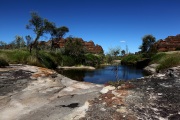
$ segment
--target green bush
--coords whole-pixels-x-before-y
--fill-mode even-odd
[[[38,59],[35,55],[32,55],[28,56],[27,60],[27,64],[36,66],[43,67]]]
[[[101,56],[100,56],[93,54],[89,54],[91,53],[85,55],[85,65],[94,66],[98,66],[99,65],[101,60]]]
[[[0,58],[0,67],[10,66],[9,65],[7,61],[6,61],[2,58]]]
[[[179,51],[180,51],[180,47],[178,47],[174,50]]]
[[[138,62],[136,61],[142,60],[142,55],[127,55],[129,56],[124,56],[121,61],[122,64],[130,65],[134,65]]]
[[[73,57],[64,55],[63,58],[63,60],[61,62],[61,66],[72,66],[76,64],[76,62],[74,58]]]
[[[41,63],[43,67],[48,67],[46,68],[55,69],[57,66],[57,62],[56,64],[55,58],[48,53],[44,52],[40,52],[37,57],[40,62]]]

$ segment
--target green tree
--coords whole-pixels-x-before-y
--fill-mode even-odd
[[[116,57],[120,54],[121,48],[117,46],[118,47],[112,48],[109,49],[109,53],[113,58],[114,60],[118,58]]]
[[[32,29],[36,35],[34,42],[31,44],[30,45],[30,54],[33,46],[36,48],[36,52],[37,52],[38,42],[39,38],[45,33],[49,32],[49,24],[52,23],[48,21],[48,20],[41,17],[35,12],[32,12],[31,15],[31,19],[29,20],[29,24],[27,25],[26,26],[27,29]]]
[[[8,44],[2,41],[0,41],[0,47],[4,49],[6,48],[4,47]]]
[[[151,51],[153,47],[154,42],[155,44],[156,38],[152,35],[145,35],[142,39],[142,45],[138,48],[141,49],[142,54],[143,53],[147,53],[151,52]]]
[[[63,27],[59,27],[55,28],[55,34],[56,38],[60,39],[61,38],[68,32],[69,32],[69,29],[65,26],[61,26]]]
[[[27,35],[26,37],[25,35],[26,41],[27,49],[28,47],[33,41],[31,36],[29,35]]]
[[[51,22],[46,22],[46,26],[44,27],[46,27],[46,31],[50,33],[52,41],[51,46],[51,51],[54,46],[55,42],[55,40],[59,40],[60,39],[68,32],[69,32],[69,29],[65,26],[60,27],[56,27],[55,23]]]
[[[124,56],[126,52],[124,51],[126,50],[122,50],[121,53],[122,56]]]
[[[25,47],[25,42],[23,38],[24,37],[22,37],[18,35],[16,35],[15,37],[14,44],[15,42],[15,47],[19,49],[22,49],[20,48]]]
[[[66,39],[67,41],[65,45],[65,53],[66,55],[70,55],[70,56],[74,57],[74,58],[76,61],[76,63],[82,63],[82,59],[83,61],[85,50],[84,52],[84,47],[81,41],[80,42],[78,38],[74,38],[70,37]]]

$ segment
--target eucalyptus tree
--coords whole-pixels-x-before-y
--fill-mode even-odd
[[[75,38],[69,37],[65,39],[67,40],[67,41],[65,45],[65,55],[68,55],[74,58],[76,62],[77,63],[81,63],[82,65],[82,59],[83,61],[85,52],[83,44],[79,39],[80,38]]]
[[[28,36],[25,36],[26,40],[26,43],[27,49],[28,47],[33,41],[31,36],[30,35],[26,35]]]
[[[25,47],[25,42],[23,37],[18,35],[16,35],[15,37],[14,44],[15,42],[15,47],[19,49],[22,49],[20,48]]]
[[[51,37],[52,37],[52,41],[56,38],[62,38],[65,34],[65,33],[69,31],[69,29],[68,28],[64,26],[57,28],[55,24],[55,23],[48,21],[48,20],[41,17],[35,12],[32,12],[31,15],[31,19],[29,20],[29,24],[27,25],[26,26],[27,29],[32,29],[36,35],[36,36],[32,44],[30,44],[30,52],[31,52],[33,45],[36,49],[37,52],[38,41],[41,36],[43,36],[44,33],[50,33]],[[53,44],[52,45],[53,47]]]
[[[121,54],[123,57],[126,53],[126,51],[124,50],[123,51],[122,49]]]
[[[52,41],[51,39],[52,43],[51,44],[51,51],[52,49],[55,45],[55,43],[56,45],[55,40],[60,40],[68,31],[69,33],[69,29],[65,26],[59,27],[55,27],[57,26],[53,23],[51,23],[49,22],[46,27],[47,27],[47,29],[49,32],[51,36]]]
[[[142,53],[146,53],[151,52],[151,50],[153,46],[154,42],[155,44],[156,38],[152,35],[145,35],[142,39],[142,44],[139,48],[139,50],[140,48]]]
[[[68,31],[69,33],[69,29],[65,26],[60,26],[62,27],[57,27],[55,31],[57,32],[55,34],[58,39],[62,38]]]
[[[30,44],[30,54],[33,46],[36,48],[36,53],[37,51],[38,41],[41,36],[43,36],[43,34],[49,32],[49,28],[48,27],[50,26],[48,26],[50,22],[48,20],[41,17],[35,12],[32,12],[31,15],[31,19],[29,20],[29,24],[27,25],[26,26],[27,29],[32,29],[36,35],[35,39],[34,39],[33,43]]]
[[[0,41],[0,47],[3,49],[5,49],[5,46],[8,44],[6,42]]]

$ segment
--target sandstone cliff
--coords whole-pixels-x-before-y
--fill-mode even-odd
[[[169,36],[163,40],[162,39],[156,42],[155,45],[158,51],[159,52],[172,51],[176,50],[180,48],[180,34],[179,34],[175,36]]]
[[[86,50],[86,52],[92,53],[96,54],[103,53],[103,49],[100,45],[96,44],[96,46],[92,40],[88,41],[85,41],[81,38],[76,38],[71,40],[76,40],[80,41],[85,48]],[[40,41],[39,44],[41,46],[51,46],[51,45],[52,43],[54,48],[64,48],[66,43],[67,41],[68,43],[69,38],[64,38],[66,39],[62,38],[61,39],[57,39],[53,41],[53,44],[52,42],[52,40],[46,41],[48,42],[42,41]]]

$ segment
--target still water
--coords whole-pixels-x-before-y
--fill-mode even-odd
[[[143,76],[145,76],[145,74],[142,69],[138,69],[134,67],[130,66],[118,65],[120,66],[106,66],[99,68],[95,70],[59,70],[58,72],[63,75],[72,79],[79,81],[84,81],[94,83],[100,84],[104,84],[108,82],[109,81],[116,81],[117,79],[120,80],[130,80],[142,77]]]

